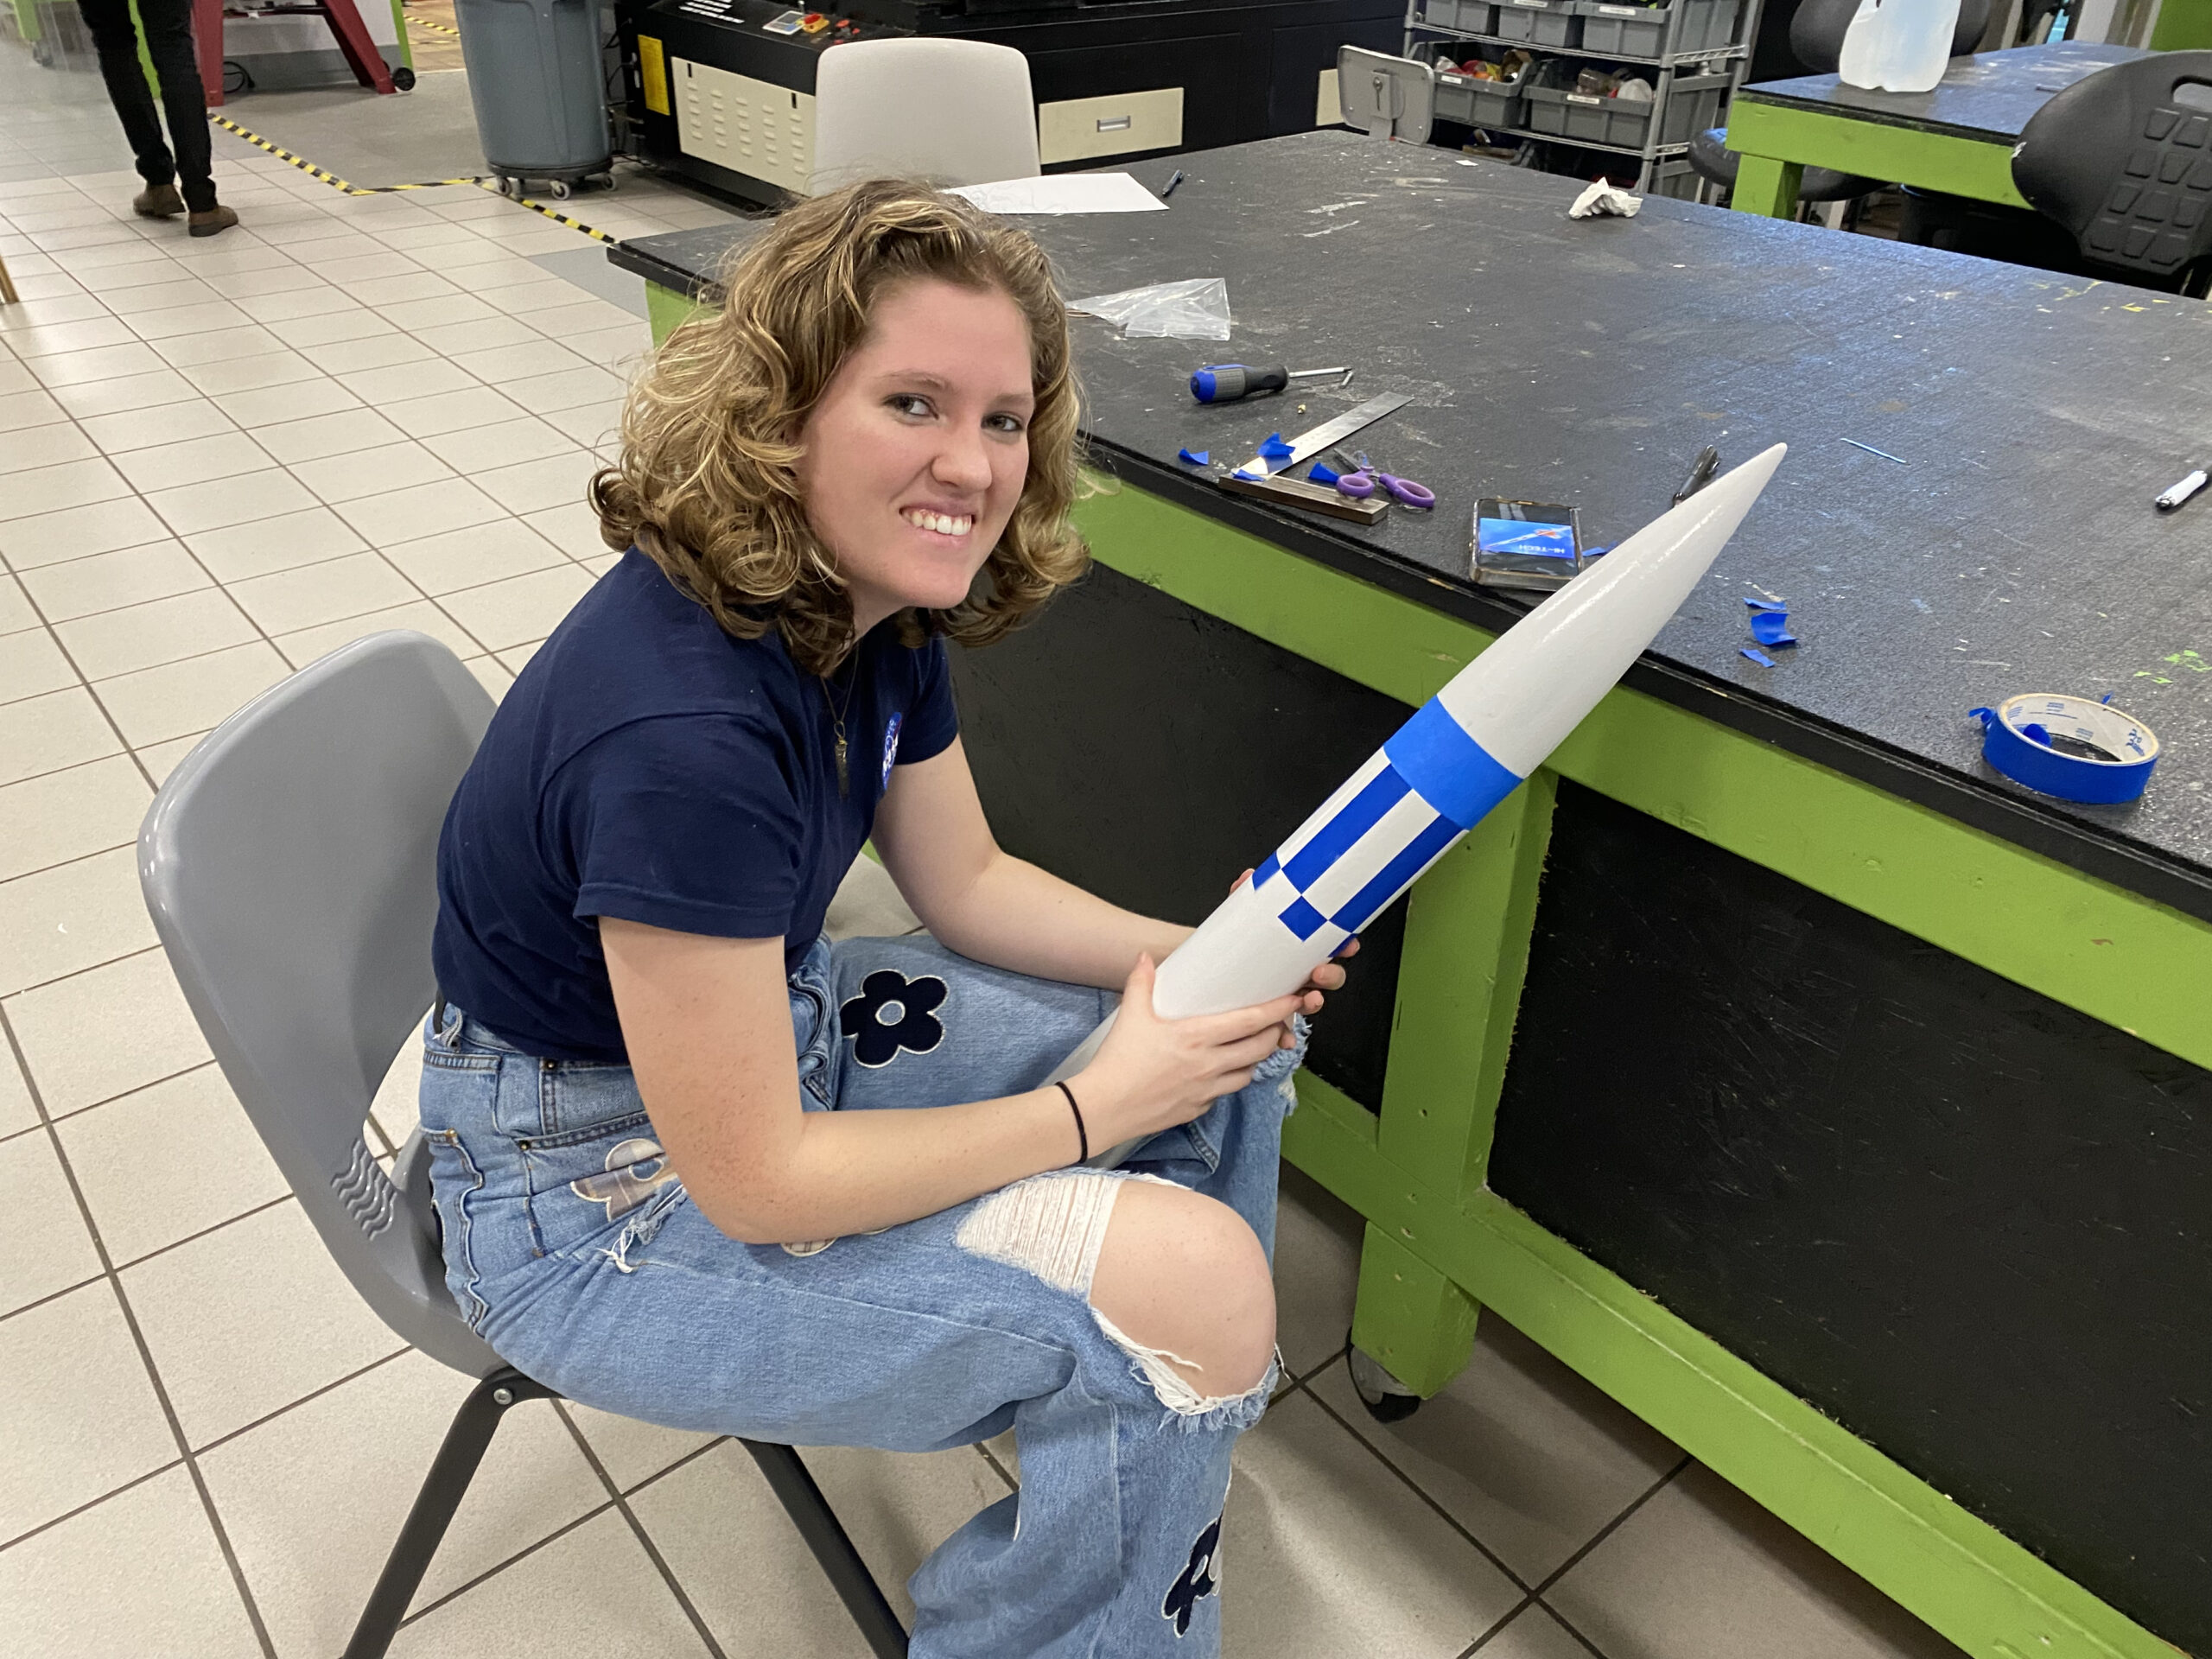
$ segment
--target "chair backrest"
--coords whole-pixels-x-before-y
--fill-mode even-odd
[[[1435,72],[1431,63],[1342,45],[1338,53],[1338,86],[1341,118],[1345,124],[1373,135],[1414,143],[1426,143],[1430,137],[1434,113]]]
[[[492,698],[445,646],[420,633],[391,631],[353,642],[303,669],[231,715],[175,768],[154,799],[138,837],[141,888],[183,992],[229,1083],[330,1252],[358,1290],[398,1335],[449,1365],[483,1376],[502,1363],[463,1321],[445,1285],[419,1132],[409,1141],[397,1186],[372,1158],[362,1137],[366,1110],[392,1059],[435,996],[429,949],[436,910],[435,848],[447,804],[492,715]]]
[[[2044,105],[2024,128],[2012,163],[2015,186],[2031,206],[2069,232],[2086,259],[2136,272],[2163,286],[2181,286],[2199,264],[2212,257],[2212,51],[2171,51],[2107,67],[2075,83]]]
[[[910,37],[849,42],[825,49],[817,67],[812,195],[875,177],[914,177],[946,188],[1038,175],[1040,170],[1036,112],[1027,58],[1014,48],[968,40]]]
[[[1804,0],[1791,18],[1789,31],[1790,51],[1809,73],[1829,73],[1837,71],[1845,35],[1861,6],[1861,0]],[[1987,29],[1992,0],[1961,0],[1950,49],[1953,57],[1974,53]]]

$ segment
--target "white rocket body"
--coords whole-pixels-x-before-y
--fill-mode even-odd
[[[1159,969],[1153,1001],[1157,1014],[1171,1019],[1225,1012],[1291,993],[1541,764],[1625,672],[1693,590],[1760,494],[1787,451],[1778,444],[1725,475],[1633,535],[1535,607],[1452,680],[1289,837]],[[1054,1075],[1070,1077],[1097,1051],[1103,1026]]]

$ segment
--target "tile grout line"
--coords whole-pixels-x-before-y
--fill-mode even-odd
[[[131,838],[55,861],[52,863],[25,869],[0,877],[0,891],[15,883],[111,855],[114,852],[129,849],[136,844],[135,833]],[[97,760],[80,763],[81,766],[97,766],[107,761],[128,758],[136,760],[135,755],[111,754],[100,757]],[[41,774],[41,778],[58,776],[78,768],[71,766],[53,773]],[[143,777],[143,767],[136,768]],[[39,780],[35,779],[17,781],[28,782]]]
[[[1582,1632],[1542,1597],[1649,1501],[1673,1482],[1694,1459],[1686,1452],[1675,1464],[1605,1524],[1541,1582],[1517,1605],[1456,1658],[1470,1659],[1532,1606],[1539,1606],[1585,1649],[1600,1659],[1605,1656]]]
[[[404,1344],[389,1353],[315,1389],[285,1405],[214,1438],[196,1449],[194,1456],[203,1455],[284,1416],[296,1409],[416,1351]]]
[[[402,1630],[453,1602],[492,1579],[615,1509],[614,1502],[611,1499],[596,1505],[520,1551],[498,1562],[443,1594],[410,1611],[401,1621]]]
[[[12,561],[9,561],[11,574],[16,576],[16,584],[41,627],[72,672],[76,675],[79,684],[91,697],[118,742],[122,743],[149,789],[157,791],[158,787],[149,769],[132,749],[117,718],[84,672],[75,655],[72,653],[36,598],[21,581],[20,575],[12,569]]]
[[[90,1103],[60,1112],[50,1112],[51,1121],[57,1124],[64,1123],[105,1105],[117,1103],[214,1065],[216,1062],[211,1058]],[[145,951],[133,952],[133,956],[144,955],[161,947],[155,945]],[[63,982],[62,978],[41,982],[48,986]],[[21,993],[10,993],[10,999]],[[114,965],[111,963],[99,965],[103,967]],[[88,969],[80,971],[88,973],[95,969]],[[131,959],[124,957],[116,961]]]
[[[60,1135],[47,1111],[41,1093],[3,1005],[0,1003],[0,1032],[22,1075],[35,1109],[48,1127],[50,1146],[58,1160],[103,1270],[103,1275],[121,1313],[184,1465],[187,1469],[264,1659],[278,1659],[273,1642],[181,1422],[129,1298],[116,1270]]]
[[[617,1484],[566,1408],[568,1402],[558,1395],[550,1401],[555,1414],[560,1420],[609,1497],[613,1508],[620,1514],[713,1658],[728,1659],[725,1652]]]
[[[1010,1492],[1019,1494],[1020,1483],[984,1442],[977,1442],[975,1446],[984,1460],[1007,1486]]]
[[[118,1497],[181,1466],[182,1459],[172,1459],[89,1500],[0,1542],[0,1554],[54,1529]],[[89,1285],[98,1281],[86,1281]]]
[[[1325,1414],[1429,1509],[1469,1543],[1531,1601],[1539,1592],[1434,1498],[1306,1383],[1338,1362],[1333,1359],[1327,1365],[1318,1367],[1297,1385]]]

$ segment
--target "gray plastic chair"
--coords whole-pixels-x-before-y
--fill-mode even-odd
[[[436,843],[447,805],[493,715],[492,698],[446,646],[418,632],[386,632],[348,644],[265,692],[223,722],[177,766],[154,799],[138,837],[141,888],[182,991],[226,1078],[332,1255],[376,1313],[407,1343],[480,1381],[456,1414],[346,1650],[346,1659],[375,1659],[385,1652],[506,1408],[556,1393],[512,1368],[465,1323],[446,1287],[425,1141],[410,1135],[389,1179],[362,1138],[366,1111],[394,1057],[437,995],[431,968]],[[791,1447],[743,1440],[880,1659],[906,1654],[907,1637],[804,1465]]]

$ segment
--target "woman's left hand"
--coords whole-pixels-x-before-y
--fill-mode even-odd
[[[1338,989],[1346,982],[1347,969],[1339,963],[1357,954],[1361,944],[1356,935],[1338,949],[1330,959],[1314,968],[1302,990],[1311,995],[1302,1012],[1309,1015],[1319,1011],[1323,1003],[1323,994]],[[1279,1046],[1285,1049],[1295,1047],[1295,1035],[1287,1021],[1282,1028]],[[1249,868],[1231,884],[1230,893],[1245,885],[1255,872]]]

